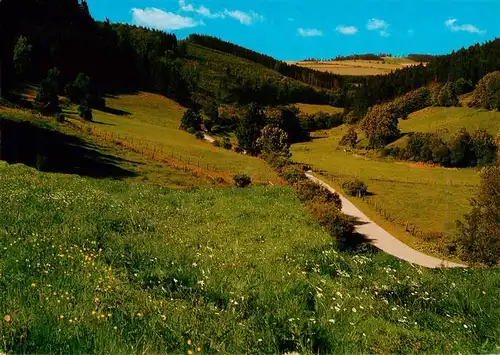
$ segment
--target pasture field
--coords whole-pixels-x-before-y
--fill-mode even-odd
[[[310,104],[296,103],[298,104],[294,104],[302,113],[307,114],[315,114],[320,112],[324,112],[330,114],[334,114],[341,113],[345,110],[344,109],[328,105],[318,105]]]
[[[398,60],[395,58],[384,58],[384,61],[364,60],[327,61],[314,62],[310,61],[289,62],[289,63],[309,68],[320,71],[333,73],[339,75],[360,76],[383,75],[391,73],[393,71],[412,65],[418,65],[419,63],[412,61],[408,59],[404,60]]]
[[[21,165],[10,165],[0,162],[0,309],[2,317],[0,351],[8,353],[50,353],[55,352],[132,354],[153,353],[281,353],[295,351],[306,353],[450,353],[496,352],[500,333],[500,299],[496,296],[500,281],[499,270],[427,270],[411,266],[381,253],[352,255],[337,253],[332,240],[307,213],[289,188],[212,189],[185,191],[113,181],[39,172]]]
[[[231,175],[244,173],[249,175],[254,179],[262,183],[272,182],[279,185],[280,180],[273,170],[262,160],[258,158],[242,155],[231,151],[216,147],[204,141],[197,140],[195,136],[179,129],[180,121],[185,109],[173,101],[159,95],[142,92],[134,95],[122,95],[105,99],[109,109],[105,111],[94,110],[94,121],[86,124],[94,130],[102,133],[124,137],[135,144],[148,147],[149,150],[155,150],[167,156],[179,157],[184,162],[188,161],[196,166],[199,162],[201,167],[209,166],[209,169],[227,173]],[[69,117],[76,117],[75,112]]]
[[[407,120],[399,120],[399,127],[403,133],[416,132],[434,132],[438,131],[443,138],[448,138],[461,128],[466,128],[471,133],[478,129],[484,129],[489,133],[495,136],[500,130],[500,112],[496,111],[491,111],[479,109],[460,107],[429,107],[422,110],[410,114]]]
[[[56,124],[53,119],[42,118],[21,110],[8,110],[2,109],[0,113],[3,123],[2,127],[3,131],[3,159],[15,163],[22,163],[46,171],[62,172],[72,174],[102,178],[118,179],[133,183],[148,183],[173,188],[212,187],[216,185],[212,179],[201,174],[196,175],[162,163],[156,162],[130,149],[90,135],[66,124]]]
[[[292,146],[293,160],[311,165],[314,169],[324,171],[328,181],[338,188],[342,180],[351,177],[357,177],[365,182],[371,195],[362,200],[353,197],[353,202],[365,213],[406,243],[415,248],[437,256],[443,256],[443,252],[437,240],[426,240],[419,236],[413,236],[405,232],[406,225],[426,233],[439,232],[450,234],[455,232],[455,221],[463,216],[469,209],[469,201],[474,194],[479,181],[477,169],[449,169],[384,159],[375,159],[343,151],[338,145],[341,138],[348,128],[344,125],[332,130],[314,133],[312,142],[296,144]],[[395,223],[389,223],[381,215],[381,210],[393,219]]]

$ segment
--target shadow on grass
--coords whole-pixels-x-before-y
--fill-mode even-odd
[[[121,116],[130,116],[131,114],[131,113],[126,111],[109,107],[105,106],[107,107],[100,107],[99,110],[105,113],[114,114],[112,115]]]
[[[0,118],[0,126],[2,137],[0,149],[1,159],[11,164],[20,163],[47,172],[55,172],[99,178],[113,178],[117,179],[136,176],[134,172],[122,168],[116,165],[127,160],[99,152],[96,147],[77,137],[67,135],[50,128],[34,124],[30,122]]]
[[[111,126],[116,126],[116,124],[111,123],[107,123],[94,120],[91,122],[94,124],[102,125]]]
[[[357,233],[356,232],[351,234],[342,240],[339,240],[339,249],[344,252],[368,253],[372,253],[378,250],[371,244],[370,245],[371,240],[363,234]]]

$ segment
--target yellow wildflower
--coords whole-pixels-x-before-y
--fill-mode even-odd
[[[187,353],[188,355],[192,355],[193,354],[192,350],[188,350]]]
[[[189,339],[188,338],[187,344],[190,345],[192,344],[192,341]]]
[[[32,283],[31,285],[32,287],[36,287],[36,283]]]

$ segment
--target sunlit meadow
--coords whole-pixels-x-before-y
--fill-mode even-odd
[[[341,254],[337,251],[330,236],[309,216],[289,188],[216,189],[181,191],[136,184],[43,173],[19,165],[11,166],[0,163],[0,352],[27,353],[106,353],[119,354],[142,353],[280,353],[292,351],[307,353],[440,353],[449,352],[474,353],[499,351],[500,327],[500,273],[496,270],[424,270],[380,253]]]

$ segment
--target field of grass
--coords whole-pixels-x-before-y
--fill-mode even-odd
[[[306,114],[315,114],[320,112],[324,112],[329,114],[333,114],[342,113],[344,109],[328,105],[320,105],[308,104],[298,103],[294,105],[303,113]]]
[[[332,240],[303,209],[290,188],[220,189],[177,191],[157,187],[39,172],[20,165],[9,166],[0,162],[0,312],[3,320],[0,329],[0,351],[11,353],[138,353],[280,353],[294,351],[309,353],[475,353],[496,351],[500,334],[500,299],[496,297],[500,279],[498,270],[421,270],[380,253],[360,255],[339,254],[332,245]]]
[[[291,62],[289,63],[321,71],[328,72],[340,75],[364,76],[371,75],[382,75],[391,73],[392,71],[406,67],[410,65],[416,65],[420,64],[407,59],[405,60],[397,60],[393,58],[385,58],[384,61],[360,60],[333,61],[319,62],[304,61],[296,62]]]
[[[434,132],[438,131],[445,139],[448,138],[461,128],[465,128],[471,133],[478,129],[484,129],[494,136],[500,131],[500,112],[496,111],[490,111],[472,108],[456,107],[429,107],[411,114],[407,120],[400,120],[399,127],[403,133],[414,132]]]
[[[158,95],[147,93],[139,93],[135,95],[123,95],[106,99],[107,107],[112,108],[105,111],[94,110],[94,122],[88,123],[89,127],[99,132],[120,136],[140,146],[144,146],[178,158],[180,156],[182,161],[188,161],[192,164],[204,167],[208,165],[210,170],[222,171],[233,175],[244,173],[261,182],[266,183],[270,182],[279,183],[279,179],[273,170],[261,159],[240,154],[220,148],[215,147],[207,142],[198,140],[192,135],[179,129],[180,120],[185,109],[173,101]],[[72,117],[77,117],[73,113]]]
[[[97,140],[92,136],[74,128],[67,124],[57,124],[55,120],[35,116],[25,111],[0,109],[0,116],[3,120],[3,132],[4,137],[2,151],[4,159],[13,163],[22,163],[43,170],[103,178],[118,179],[133,183],[148,183],[171,188],[213,187],[216,183],[207,176],[200,175],[196,176],[189,172],[156,162],[131,150],[104,140]],[[31,142],[26,145],[22,142]]]
[[[317,170],[324,170],[334,186],[338,186],[341,180],[350,177],[358,177],[368,185],[368,190],[374,195],[367,197],[364,202],[360,199],[352,199],[354,203],[364,212],[411,246],[435,255],[442,256],[442,252],[436,241],[423,239],[418,236],[412,236],[404,232],[406,223],[424,232],[443,232],[449,234],[454,232],[456,219],[461,218],[469,209],[469,200],[474,195],[479,179],[477,169],[448,169],[382,159],[378,160],[358,155],[338,149],[339,140],[346,132],[346,127],[342,126],[325,132],[315,132],[312,137],[318,137],[307,143],[292,145],[293,159],[310,165]],[[377,213],[377,209],[382,209],[398,223],[385,223],[384,218]]]

